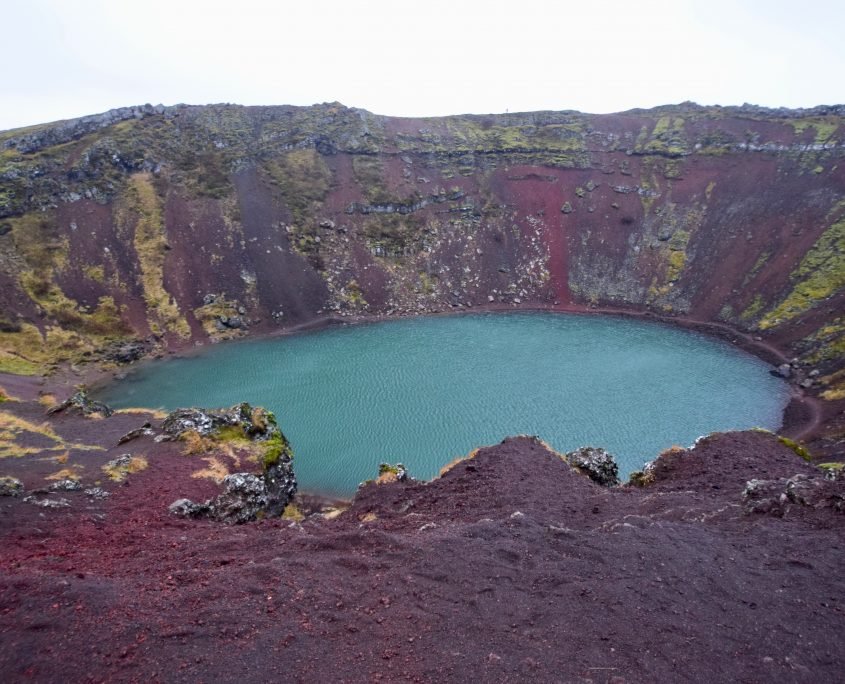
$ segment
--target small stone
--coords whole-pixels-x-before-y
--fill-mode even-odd
[[[772,375],[786,379],[789,379],[792,375],[792,366],[788,363],[783,363],[778,366],[774,369],[770,371]]]
[[[94,487],[92,488],[85,489],[83,493],[91,498],[100,500],[108,498],[111,494],[109,492],[99,487]]]
[[[78,491],[83,489],[83,485],[78,480],[67,478],[55,482],[50,485],[49,489],[53,491]]]
[[[30,496],[24,497],[23,501],[44,508],[54,508],[69,507],[71,502],[63,498],[49,499],[51,498],[39,498],[31,494]]]
[[[204,513],[207,509],[204,505],[194,503],[194,502],[186,498],[182,498],[175,501],[169,505],[168,509],[170,513],[179,517],[198,517]]]
[[[131,463],[132,455],[127,453],[118,457],[107,462],[105,465],[106,468],[113,469],[127,468]]]

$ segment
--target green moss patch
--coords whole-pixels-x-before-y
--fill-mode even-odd
[[[277,189],[285,205],[289,210],[295,228],[301,229],[312,220],[318,206],[323,202],[330,188],[332,178],[331,171],[321,156],[312,147],[290,151],[265,162],[264,167],[272,183]]]
[[[759,324],[761,330],[782,324],[807,311],[845,287],[845,216],[840,216],[819,238],[813,246],[805,255],[798,267],[791,275],[791,280],[795,283],[792,290],[781,303],[763,317]],[[845,203],[841,203],[830,213],[840,213],[845,207]]]
[[[183,339],[190,338],[190,328],[173,298],[164,286],[164,268],[167,244],[161,204],[149,174],[135,174],[131,179],[118,209],[116,218],[119,226],[134,223],[133,243],[137,256],[141,273],[140,277],[150,328],[157,333],[173,332]]]
[[[293,453],[287,440],[278,429],[275,434],[267,440],[260,443],[263,448],[263,453],[261,459],[262,465],[265,472],[278,463],[282,458],[286,457],[293,458]]]
[[[799,457],[808,462],[812,461],[812,456],[808,449],[803,445],[787,437],[781,436],[776,436],[779,442],[793,450]]]

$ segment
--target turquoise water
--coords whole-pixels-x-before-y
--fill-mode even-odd
[[[625,475],[673,444],[688,445],[701,435],[714,431],[759,426],[778,429],[788,396],[787,384],[771,376],[765,363],[722,342],[698,334],[653,323],[610,317],[531,313],[514,313],[421,318],[336,328],[291,336],[215,345],[194,356],[152,362],[98,393],[99,398],[116,407],[140,406],[170,409],[183,406],[219,407],[246,401],[274,410],[295,451],[294,465],[302,489],[348,496],[362,480],[374,477],[380,462],[403,462],[416,478],[433,478],[444,464],[478,446],[496,443],[510,434],[536,434],[562,452],[584,445],[603,446],[615,455]]]

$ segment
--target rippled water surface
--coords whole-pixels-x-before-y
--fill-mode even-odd
[[[454,457],[514,434],[537,434],[560,451],[587,445],[603,446],[615,454],[625,475],[673,444],[689,445],[700,435],[714,431],[760,426],[777,429],[788,395],[786,384],[768,374],[768,365],[721,342],[697,334],[651,323],[611,317],[526,313],[421,318],[339,328],[279,338],[221,344],[190,357],[151,362],[98,394],[114,407],[228,406],[243,400],[268,407],[277,414],[281,428],[292,442],[301,489],[349,495],[361,481],[375,476],[379,462],[404,462],[416,478],[429,478]]]

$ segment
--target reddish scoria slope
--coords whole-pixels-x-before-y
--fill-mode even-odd
[[[208,455],[185,456],[173,445],[142,438],[116,449],[111,445],[136,416],[94,420],[68,415],[50,422],[56,433],[75,442],[108,447],[108,452],[71,452],[71,462],[85,462],[83,481],[95,478],[100,463],[123,451],[146,455],[150,467],[109,488],[113,496],[96,502],[79,492],[63,492],[71,507],[52,510],[7,497],[0,507],[0,668],[4,681],[72,682],[77,681],[262,682],[283,678],[292,681],[513,681],[640,682],[663,681],[835,681],[845,665],[842,563],[845,559],[845,516],[831,507],[845,495],[842,482],[821,482],[820,473],[768,433],[730,433],[707,438],[694,449],[661,457],[650,486],[603,489],[572,470],[534,438],[515,438],[481,450],[431,483],[398,482],[362,488],[347,511],[333,521],[316,514],[299,523],[277,519],[236,526],[172,518],[165,507],[178,496],[208,497],[215,487],[191,476]],[[804,473],[821,487],[812,505],[790,502],[782,516],[747,512],[742,496],[747,480],[785,478]],[[37,454],[14,460],[18,475],[32,490],[44,475]],[[3,409],[20,417],[38,414],[34,405],[21,403]]]

